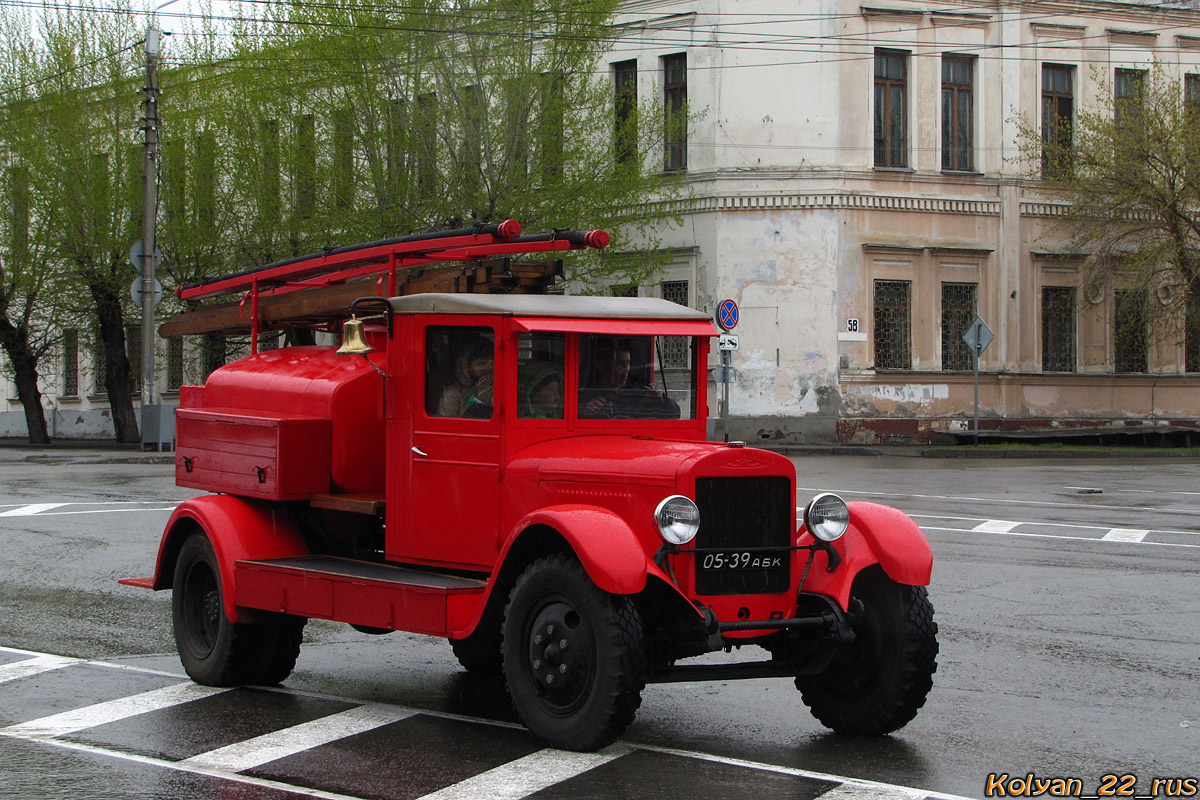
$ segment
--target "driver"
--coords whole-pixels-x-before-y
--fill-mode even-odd
[[[591,388],[580,390],[580,416],[586,418],[614,418],[623,419],[649,418],[662,419],[679,418],[679,406],[660,390],[631,381],[632,363],[632,347],[626,342],[617,342],[615,346],[599,349],[595,355]]]

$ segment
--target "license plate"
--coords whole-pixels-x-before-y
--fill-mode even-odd
[[[776,569],[784,567],[783,556],[741,551],[705,553],[700,561],[700,569],[717,571],[756,569]]]

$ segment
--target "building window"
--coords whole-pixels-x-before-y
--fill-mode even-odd
[[[1117,290],[1115,297],[1115,318],[1114,325],[1115,371],[1119,373],[1143,373],[1148,371],[1148,332],[1147,293],[1143,291]]]
[[[202,340],[201,349],[202,369],[204,380],[214,371],[225,364],[227,355],[226,350],[226,338],[218,334],[205,334]]]
[[[609,287],[609,295],[612,297],[639,297],[639,284],[627,283],[622,284],[614,284]]]
[[[663,57],[665,112],[665,170],[670,171],[682,171],[687,169],[687,96],[686,53]]]
[[[1041,306],[1042,322],[1042,372],[1076,372],[1076,291],[1075,287],[1057,286],[1044,286],[1042,290]]]
[[[1131,123],[1135,124],[1142,115],[1144,82],[1147,74],[1145,70],[1123,69],[1116,69],[1114,84],[1114,121],[1117,128],[1122,129]]]
[[[64,331],[62,347],[62,377],[63,395],[69,397],[77,397],[79,393],[79,335],[78,330],[72,329]]]
[[[941,326],[942,348],[942,369],[952,371],[965,371],[974,369],[974,354],[963,338],[965,332],[975,320],[977,300],[977,285],[973,283],[963,283],[943,282],[941,286]]]
[[[875,280],[874,285],[874,351],[875,367],[879,369],[911,369],[911,282],[899,280]]]
[[[178,336],[168,338],[167,345],[167,357],[166,392],[178,392],[183,383],[183,338]]]
[[[874,58],[875,69],[874,86],[874,163],[876,167],[907,167],[907,53],[900,51],[876,50]]]
[[[1048,178],[1065,177],[1070,174],[1073,119],[1073,81],[1074,67],[1048,64],[1042,66],[1042,175]]]
[[[615,107],[614,152],[616,163],[622,165],[634,163],[638,154],[637,141],[638,136],[637,123],[637,60],[629,60],[613,64],[615,95],[614,99]]]
[[[1200,372],[1200,294],[1194,292],[1189,295],[1186,309],[1185,324],[1185,371],[1191,373]]]
[[[1185,107],[1187,111],[1195,115],[1200,116],[1200,74],[1186,74],[1184,80],[1184,93]]]
[[[416,116],[417,130],[416,139],[417,185],[422,198],[430,198],[437,192],[437,159],[438,103],[436,93],[422,93],[416,97]]]
[[[942,170],[973,171],[973,58],[960,56],[944,56],[942,60]]]
[[[316,192],[316,169],[317,153],[315,119],[310,113],[296,117],[295,126],[296,141],[295,146],[294,211],[297,218],[308,219],[313,214]]]
[[[673,368],[686,368],[690,366],[690,337],[676,337],[672,336],[662,338],[664,367]],[[661,293],[662,299],[687,307],[690,301],[689,292],[689,281],[664,281],[661,285]]]

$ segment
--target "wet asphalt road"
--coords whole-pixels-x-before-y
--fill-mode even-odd
[[[1105,775],[1137,775],[1139,794],[1156,778],[1197,778],[1200,761],[1200,461],[1176,459],[944,460],[889,457],[797,457],[801,500],[816,488],[897,506],[917,518],[932,542],[936,562],[930,592],[940,626],[941,655],[933,693],[916,720],[892,738],[865,740],[829,735],[809,716],[789,680],[648,686],[637,720],[620,743],[633,751],[586,774],[542,790],[541,796],[814,797],[834,787],[845,796],[869,796],[868,786],[837,787],[837,775],[937,793],[982,797],[989,774],[1080,778],[1086,795],[1095,791]],[[533,746],[522,731],[459,720],[456,716],[510,723],[514,720],[500,687],[466,677],[443,641],[402,634],[371,638],[340,625],[312,621],[288,693],[208,699],[178,709],[73,734],[73,748],[0,736],[0,797],[288,797],[292,787],[330,781],[331,790],[348,796],[417,797],[464,772],[521,757]],[[82,664],[0,684],[0,727],[180,682],[170,634],[169,597],[116,585],[116,578],[150,573],[162,526],[173,504],[194,493],[174,487],[168,464],[106,463],[111,455],[42,456],[2,448],[0,459],[0,646],[151,669],[143,673]],[[261,733],[264,718],[287,727],[363,702],[427,712],[352,740],[358,748],[291,756],[258,784],[237,784],[215,775],[165,768],[155,758],[183,758]],[[0,670],[28,655],[0,652]],[[141,761],[111,757],[113,751],[140,754]],[[880,796],[925,796],[896,790]]]

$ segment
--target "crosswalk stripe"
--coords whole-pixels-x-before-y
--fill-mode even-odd
[[[209,751],[183,760],[181,764],[234,772],[240,772],[344,738],[368,731],[412,716],[416,711],[399,707],[372,704],[361,706]]]
[[[1106,541],[1134,542],[1139,543],[1143,541],[1145,537],[1151,531],[1140,529],[1129,529],[1113,528],[1103,535],[1102,539]]]
[[[926,797],[926,793],[919,791],[907,791],[899,787],[890,786],[886,787],[847,782],[840,784],[817,796],[814,800],[899,800],[903,798],[909,798],[915,800]]]
[[[66,505],[68,503],[42,503],[38,504],[32,504],[18,507],[0,513],[0,517],[14,517],[31,516],[46,511]]]
[[[418,800],[518,800],[581,774],[629,753],[631,748],[617,744],[594,753],[582,753],[553,750],[543,750],[515,760],[424,796]]]
[[[225,689],[208,687],[188,682],[173,685],[114,700],[108,701],[10,726],[0,729],[0,733],[24,737],[52,738],[124,719],[141,714],[166,708],[229,691]]]
[[[1010,532],[1022,523],[1000,520],[987,520],[971,528],[976,532],[999,533],[1006,533]]]
[[[41,655],[36,657],[3,665],[0,665],[0,683],[34,675],[68,666],[77,663],[81,663],[80,659],[48,655]]]

